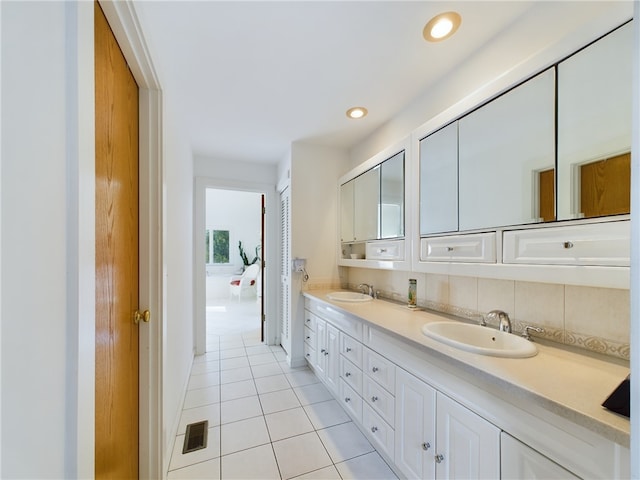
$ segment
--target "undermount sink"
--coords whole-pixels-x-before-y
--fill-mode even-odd
[[[371,296],[362,293],[356,292],[347,292],[344,291],[340,292],[332,292],[326,295],[328,298],[335,301],[350,302],[367,302],[372,300]]]
[[[484,326],[454,322],[435,322],[423,325],[422,330],[423,334],[436,340],[454,347],[477,354],[511,358],[523,358],[535,356],[538,352],[535,344],[525,338],[509,333]]]

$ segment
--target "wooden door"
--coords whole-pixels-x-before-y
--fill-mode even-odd
[[[580,176],[581,182],[580,187],[581,211],[583,218],[591,218],[595,217],[630,213],[631,183],[631,156],[629,152],[621,155],[582,165],[580,169]]]
[[[96,2],[95,11],[96,180],[96,329],[95,478],[138,478],[138,328],[133,321],[133,314],[138,307],[138,88],[100,7]]]

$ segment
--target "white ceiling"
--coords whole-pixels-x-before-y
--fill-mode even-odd
[[[478,1],[256,1],[138,1],[135,7],[165,94],[165,100],[195,154],[217,159],[275,163],[282,159],[293,141],[306,141],[349,148],[363,140],[445,76],[488,45],[504,53],[522,47],[522,39],[514,40],[511,36],[524,30],[559,38],[567,22],[584,21],[585,11],[595,16],[605,2],[553,2],[509,1],[488,2]],[[452,10],[461,13],[462,23],[455,37],[433,45],[422,40],[422,28],[433,15]],[[344,111],[356,104],[368,107],[369,115],[360,121],[347,119]]]

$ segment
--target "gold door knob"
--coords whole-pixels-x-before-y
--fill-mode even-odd
[[[134,313],[134,322],[136,325],[140,323],[140,321],[147,323],[150,321],[150,311],[146,310],[142,312],[138,310]]]

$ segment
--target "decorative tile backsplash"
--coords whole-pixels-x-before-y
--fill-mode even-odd
[[[350,268],[342,270],[345,277],[341,279],[343,288],[355,289],[362,282],[373,284],[382,297],[402,302],[406,301],[409,278],[417,278],[418,306],[477,321],[481,315],[495,309],[503,310],[509,314],[515,332],[521,332],[526,325],[544,328],[544,334],[532,332],[532,336],[542,337],[548,340],[628,360],[630,356],[629,332],[630,328],[630,298],[628,290],[539,283],[408,272],[388,272],[380,270]]]

